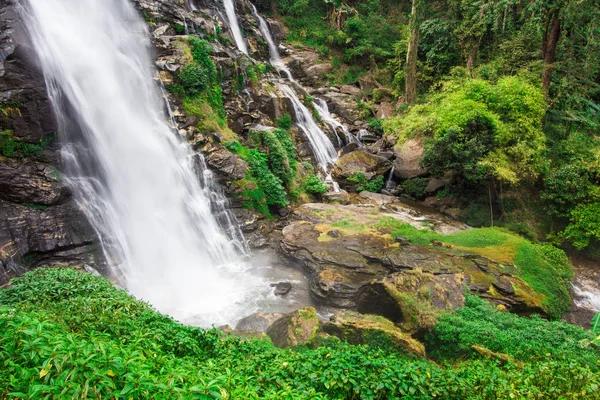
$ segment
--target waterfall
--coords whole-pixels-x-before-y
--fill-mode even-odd
[[[299,99],[296,94],[289,86],[281,84],[277,86],[291,101],[296,117],[296,122],[298,126],[306,135],[314,152],[316,160],[321,169],[326,173],[330,168],[337,161],[338,157],[337,152],[329,139],[317,124],[307,108]]]
[[[289,81],[294,82],[293,76],[285,64],[282,60],[278,49],[272,36],[268,25],[264,18],[259,14],[255,6],[251,4],[254,16],[255,16],[259,23],[259,28],[263,36],[267,42],[269,48],[270,58],[270,62],[273,67],[278,71],[284,73]]]
[[[572,288],[575,295],[574,297],[574,301],[577,306],[595,311],[596,312],[600,312],[600,291],[593,288],[587,286],[580,282],[572,283]]]
[[[390,172],[390,174],[387,181],[386,180],[385,189],[389,190],[393,189],[393,182],[395,170],[395,166],[392,166],[392,168]]]
[[[363,145],[361,141],[355,136],[351,133],[347,127],[338,121],[332,116],[330,112],[326,101],[319,98],[315,98],[315,107],[317,111],[321,117],[329,126],[332,131],[338,136],[338,129],[341,129],[346,139],[346,143],[356,143],[362,147]]]
[[[240,254],[244,250],[242,234],[226,208],[225,198],[214,190],[211,175],[200,155],[194,153],[169,125],[159,90],[153,80],[149,35],[144,22],[130,0],[28,0],[20,9],[45,75],[49,95],[55,108],[63,150],[63,170],[81,208],[96,230],[107,259],[115,274],[132,294],[149,302],[159,310],[184,321],[201,325],[233,323],[241,316],[257,311],[257,303],[272,293],[264,281],[248,272],[251,267]]]
[[[224,5],[229,25],[233,35],[235,43],[239,50],[245,54],[248,54],[247,46],[243,38],[241,30],[239,25],[233,0],[224,0]]]

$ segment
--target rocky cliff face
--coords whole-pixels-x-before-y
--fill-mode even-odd
[[[43,75],[37,66],[19,18],[16,1],[4,0],[0,4],[0,19],[2,23],[0,30],[0,285],[6,284],[11,277],[33,267],[41,265],[62,265],[81,266],[85,264],[103,265],[98,256],[95,233],[76,205],[60,173],[59,148],[56,126]]]

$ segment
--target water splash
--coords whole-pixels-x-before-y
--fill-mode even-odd
[[[228,22],[234,38],[236,45],[241,52],[248,55],[248,49],[243,37],[238,21],[236,13],[235,6],[232,0],[224,0],[224,5],[227,17]]]
[[[63,170],[80,206],[96,230],[106,256],[116,275],[132,294],[148,301],[160,310],[184,321],[193,321],[200,325],[234,323],[239,317],[255,311],[271,294],[267,284],[251,272],[252,266],[243,260],[243,237],[226,207],[225,198],[214,190],[211,174],[200,155],[194,153],[168,124],[159,90],[153,80],[149,35],[143,20],[130,1],[124,0],[28,0],[20,9],[44,72],[50,97],[55,108],[63,144]]]

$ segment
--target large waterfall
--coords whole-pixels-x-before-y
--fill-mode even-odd
[[[120,282],[133,294],[148,301],[160,310],[182,320],[202,325],[232,323],[239,317],[256,311],[258,302],[271,294],[268,285],[248,272],[250,266],[241,259],[238,228],[231,225],[223,206],[223,198],[212,189],[210,172],[204,168],[203,159],[192,151],[168,125],[160,93],[153,79],[149,35],[142,18],[129,0],[30,0],[22,4],[21,11],[46,77],[49,93],[54,104],[63,143],[63,169],[81,207],[97,231],[107,258]],[[215,214],[225,216],[218,223]]]
[[[288,68],[282,60],[277,47],[273,38],[270,32],[269,26],[265,20],[258,12],[255,6],[252,4],[253,13],[259,24],[259,28],[263,36],[267,42],[269,48],[270,60],[271,65],[278,71],[284,73],[288,80],[294,82],[293,76]]]

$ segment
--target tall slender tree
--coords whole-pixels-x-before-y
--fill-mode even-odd
[[[405,69],[405,102],[408,104],[414,104],[417,96],[417,59],[419,39],[419,34],[420,16],[422,12],[423,0],[412,0],[411,18],[410,25],[410,32]]]

